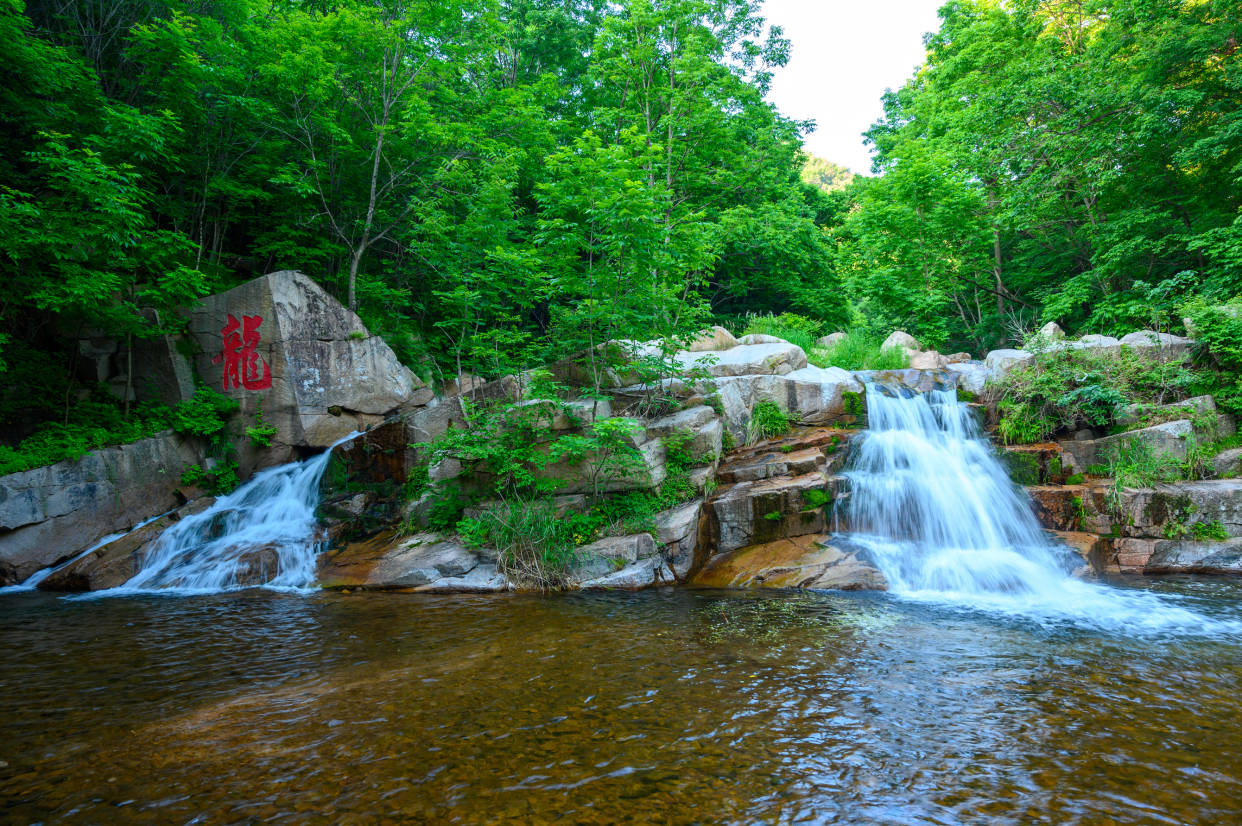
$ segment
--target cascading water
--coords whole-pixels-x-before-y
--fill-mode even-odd
[[[139,572],[123,585],[104,594],[161,591],[204,593],[261,585],[272,588],[304,589],[312,586],[315,578],[315,557],[321,549],[315,513],[320,498],[319,485],[332,453],[331,448],[307,460],[266,469],[201,513],[183,519],[164,532],[146,556]],[[335,444],[342,444],[358,434],[352,434]]]
[[[1122,590],[1075,578],[1071,572],[1081,563],[1070,549],[1054,544],[1041,529],[1023,492],[1012,482],[981,433],[970,409],[958,401],[954,389],[917,394],[867,383],[868,429],[855,447],[845,475],[851,491],[844,513],[850,541],[868,549],[887,579],[892,592],[902,597],[1000,611],[1044,621],[1066,621],[1131,632],[1199,633],[1237,629],[1238,623],[1214,621],[1149,593]]]

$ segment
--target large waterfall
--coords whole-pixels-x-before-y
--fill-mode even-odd
[[[217,500],[209,509],[183,519],[165,531],[146,554],[140,571],[122,586],[107,593],[123,593],[157,591],[192,592],[213,592],[257,585],[275,588],[305,589],[315,582],[315,557],[322,548],[315,513],[320,498],[319,485],[333,451],[329,449],[313,458],[263,470],[235,491]],[[353,439],[354,433],[337,444]]]
[[[1023,491],[1014,484],[984,438],[969,407],[959,402],[953,389],[918,394],[870,383],[867,387],[868,428],[856,446],[846,473],[851,492],[843,514],[852,542],[867,548],[888,580],[892,592],[906,598],[1009,613],[1045,622],[1071,622],[1116,630],[1197,633],[1222,625],[1150,593],[1112,588],[1072,576],[1081,562],[1069,549],[1053,542],[1041,529]]]

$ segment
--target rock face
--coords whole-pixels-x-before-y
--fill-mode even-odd
[[[146,519],[177,507],[185,501],[178,493],[182,472],[190,465],[203,461],[201,448],[169,431],[131,444],[92,452],[81,459],[0,477],[0,585],[19,583],[39,570],[75,554],[109,534],[128,529]]]
[[[722,404],[725,425],[737,442],[744,441],[748,422],[756,405],[763,401],[773,402],[794,421],[809,424],[825,424],[840,420],[856,412],[850,409],[849,397],[863,393],[863,385],[852,373],[838,368],[805,367],[783,375],[762,375],[729,377],[717,380],[716,385]]]
[[[493,592],[510,590],[512,586],[499,570],[492,551],[467,549],[460,541],[426,533],[403,537],[385,532],[366,541],[351,544],[340,550],[321,555],[317,578],[323,587],[332,589],[407,590],[426,592]]]
[[[888,582],[863,551],[846,549],[830,544],[832,537],[807,535],[750,546],[714,557],[703,570],[694,577],[693,584],[700,587],[733,588],[795,588],[849,590],[885,590]]]
[[[138,573],[145,554],[164,531],[183,518],[205,511],[215,500],[209,496],[196,500],[82,556],[50,574],[38,586],[40,590],[57,591],[96,591],[119,587]]]
[[[241,401],[243,416],[254,417],[261,408],[266,423],[279,428],[263,464],[287,462],[296,447],[326,447],[352,431],[378,424],[399,408],[427,403],[433,395],[416,376],[403,366],[383,340],[370,334],[359,318],[301,273],[284,271],[263,276],[226,292],[206,298],[190,318],[190,329],[200,351],[195,366],[207,385]]]

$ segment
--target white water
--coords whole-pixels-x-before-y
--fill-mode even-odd
[[[184,518],[165,531],[146,556],[139,572],[122,586],[99,594],[129,594],[141,592],[210,593],[260,585],[270,588],[303,590],[313,586],[315,579],[315,558],[322,548],[315,513],[320,497],[319,486],[332,452],[331,448],[308,460],[266,469],[201,513]],[[350,441],[355,433],[336,443]]]
[[[0,587],[0,594],[24,592],[36,590],[38,585],[50,575],[75,562],[90,553],[160,518],[169,512],[165,512],[149,518],[138,523],[128,530],[114,533],[105,536],[74,556],[60,563],[41,569],[20,583],[8,586]]]
[[[1242,623],[1213,620],[1149,592],[1118,589],[1072,577],[1071,573],[1082,561],[1069,549],[1053,543],[1040,528],[1025,493],[1014,484],[980,432],[969,407],[958,402],[953,390],[908,395],[870,384],[866,388],[869,428],[855,447],[847,473],[851,493],[845,510],[852,541],[868,549],[889,582],[891,592],[904,598],[1007,613],[1046,623],[1072,623],[1131,633],[1237,633]]]

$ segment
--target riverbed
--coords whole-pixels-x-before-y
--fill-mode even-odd
[[[886,594],[667,590],[628,594],[445,596],[361,593],[305,595],[256,590],[198,597],[61,598],[36,592],[0,595],[4,660],[0,667],[0,821],[18,823],[422,822],[992,824],[1216,824],[1242,821],[1242,640],[1230,634],[1135,635],[905,600]],[[1234,617],[1242,600],[1242,581],[1183,577],[1113,581],[1118,588],[1154,590],[1206,617]]]

